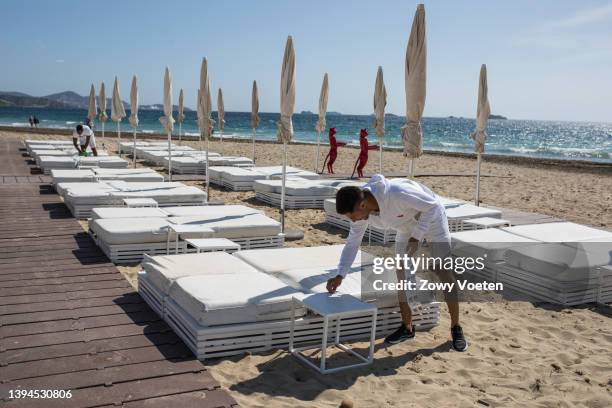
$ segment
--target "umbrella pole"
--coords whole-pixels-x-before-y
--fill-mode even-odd
[[[102,146],[104,151],[105,149],[105,132],[104,128],[105,126],[105,122],[102,122]]]
[[[206,153],[205,157],[206,163],[205,162],[206,190],[206,199],[208,203],[210,199],[210,192],[209,185],[210,187],[209,178],[209,138],[206,138]]]
[[[480,202],[480,181],[481,161],[481,155],[479,152],[477,155],[477,162],[476,181],[475,206],[479,206]]]
[[[179,122],[179,145],[181,145],[182,135],[182,122]]]
[[[285,194],[286,172],[287,150],[287,144],[285,141],[283,144],[283,156],[282,175],[281,198],[280,214],[281,216],[281,234],[285,234]]]
[[[382,166],[383,160],[383,151],[382,138],[379,142],[379,168],[380,174],[383,174]]]
[[[252,141],[252,159],[254,165],[255,163],[255,144],[256,132],[256,128],[253,128]]]
[[[167,134],[168,140],[168,150],[169,154],[168,161],[168,167],[169,181],[172,181],[172,158],[171,131],[168,131],[168,136]]]
[[[120,157],[121,155],[121,137],[120,122],[117,122],[117,131],[118,135],[117,150]]]
[[[136,165],[136,128],[134,128],[133,135],[133,166],[135,169]]]
[[[222,145],[223,139],[223,130],[220,130],[220,142]]]
[[[318,172],[319,161],[320,153],[320,138],[321,132],[317,132],[317,142],[316,153],[315,168],[315,172]]]

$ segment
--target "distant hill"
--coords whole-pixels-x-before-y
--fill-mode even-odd
[[[18,107],[64,109],[88,109],[89,97],[80,95],[72,91],[66,91],[39,97],[32,96],[21,92],[10,92],[0,91],[0,107]],[[163,110],[163,104],[154,104],[150,105],[140,105],[138,109],[145,110]],[[106,108],[110,111],[111,102],[111,98],[107,98]],[[129,103],[122,101],[125,108],[129,110]],[[178,106],[174,104],[174,110],[178,110]],[[185,111],[191,110],[185,107]]]

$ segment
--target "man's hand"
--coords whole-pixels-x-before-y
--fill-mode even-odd
[[[337,288],[341,285],[343,278],[342,276],[338,275],[333,278],[329,279],[327,282],[326,288],[330,294],[332,294],[336,292]]]

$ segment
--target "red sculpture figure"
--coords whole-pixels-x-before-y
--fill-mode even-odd
[[[359,179],[364,177],[363,170],[367,163],[368,159],[368,150],[378,150],[378,145],[369,146],[367,138],[368,134],[367,129],[361,129],[360,134],[360,153],[354,167],[354,169],[351,177],[353,177],[356,169],[358,174]]]
[[[329,174],[334,174],[333,165],[337,157],[337,148],[347,144],[344,142],[337,142],[336,137],[335,139],[336,129],[333,127],[329,129],[329,140],[330,150],[326,158],[323,167],[324,169],[327,162],[327,169]]]

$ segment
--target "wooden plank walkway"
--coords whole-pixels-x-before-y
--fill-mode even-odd
[[[0,140],[0,236],[0,395],[6,407],[99,407],[103,406],[152,407],[230,407],[236,403],[164,322],[150,309],[72,217],[57,195],[37,176],[33,176],[19,150],[18,140]],[[8,399],[10,390],[72,390],[71,399]]]

